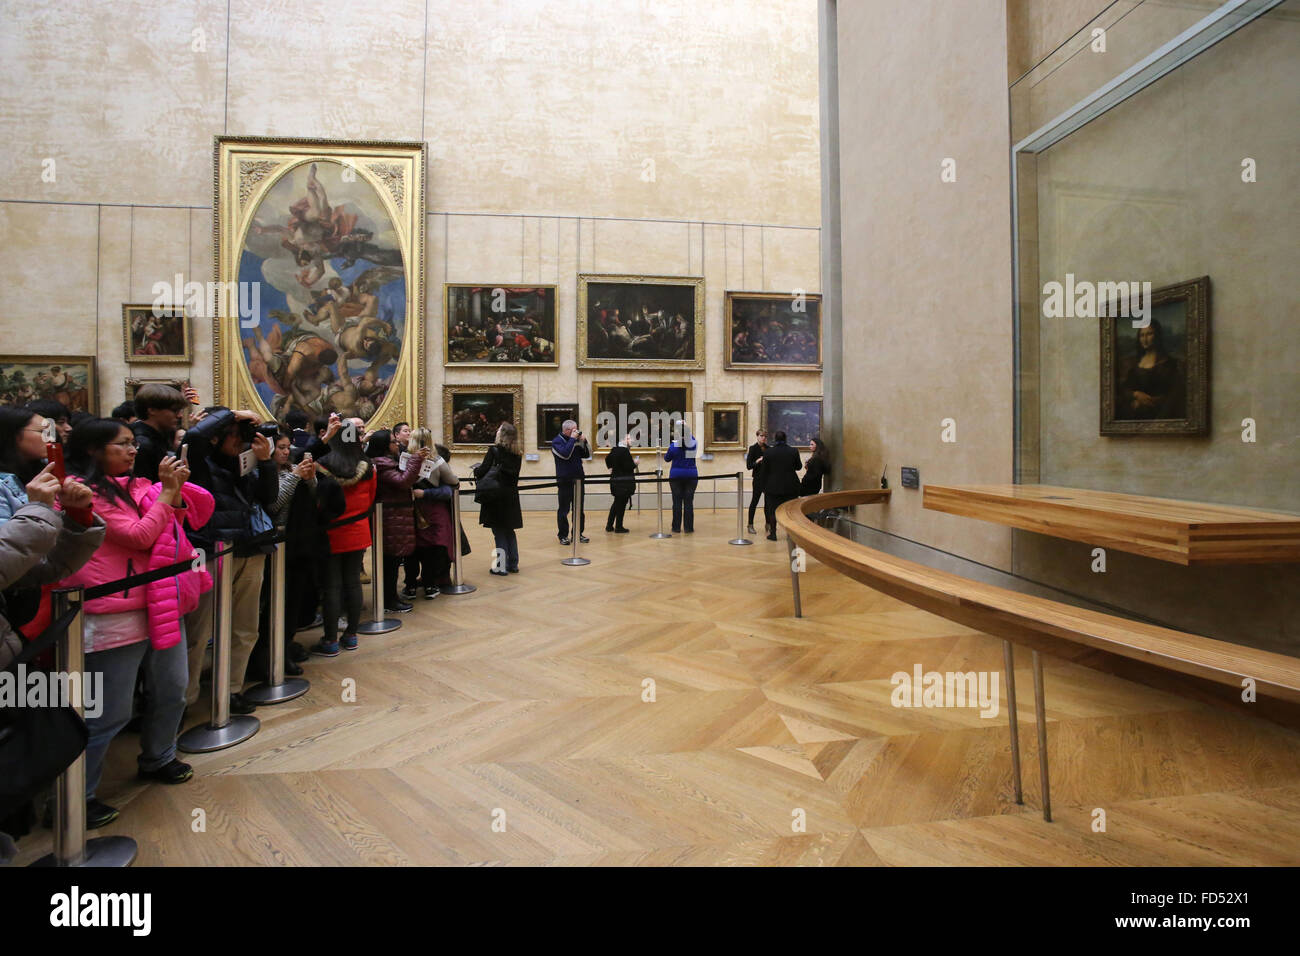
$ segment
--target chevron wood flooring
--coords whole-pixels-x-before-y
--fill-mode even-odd
[[[118,822],[98,833],[131,834],[145,865],[1111,865],[1300,864],[1300,734],[1053,658],[1045,658],[1055,823],[1040,820],[1030,656],[1017,657],[1026,804],[1014,804],[1006,717],[982,718],[976,709],[893,707],[890,678],[895,671],[1001,671],[1001,642],[866,589],[812,562],[802,579],[805,619],[793,619],[788,562],[779,543],[730,547],[734,517],[704,512],[693,536],[651,541],[652,515],[644,513],[627,536],[606,536],[594,520],[588,567],[566,568],[549,515],[529,513],[521,539],[523,573],[503,579],[487,575],[491,537],[471,525],[470,595],[419,601],[395,634],[362,639],[360,651],[306,665],[312,690],[297,701],[259,709],[261,733],[239,747],[191,758],[197,777],[183,786],[140,785],[133,779],[135,737],[125,734],[116,741],[99,795],[123,810]],[[44,831],[22,840],[21,863],[47,852],[50,838]],[[1097,809],[1105,810],[1106,831],[1094,832]],[[195,833],[196,809],[203,811],[207,828]],[[646,680],[654,681],[654,700],[642,700]]]

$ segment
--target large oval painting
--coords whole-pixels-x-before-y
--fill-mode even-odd
[[[370,420],[382,403],[396,375],[406,329],[407,280],[397,232],[376,191],[354,167],[318,159],[292,168],[266,192],[253,214],[239,258],[238,277],[241,283],[257,283],[260,292],[255,325],[241,330],[244,357],[257,393],[278,420],[296,408],[312,418],[332,412]]]

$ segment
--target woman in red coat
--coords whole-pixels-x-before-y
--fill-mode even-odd
[[[327,528],[330,550],[322,592],[324,633],[319,643],[310,649],[313,654],[330,657],[338,656],[341,650],[355,650],[363,600],[361,581],[362,557],[372,541],[368,514],[375,499],[376,483],[374,468],[362,455],[361,435],[364,423],[354,418],[329,440],[330,451],[317,461],[318,500],[331,506],[325,510],[337,511],[342,503],[341,515]],[[340,639],[336,628],[341,609],[347,615],[346,629]]]
[[[413,554],[416,548],[415,513],[412,490],[420,476],[421,467],[429,457],[429,449],[422,448],[406,457],[405,467],[401,467],[401,449],[393,431],[382,429],[373,434],[366,448],[366,455],[375,469],[377,482],[377,501],[383,505],[382,525],[383,535],[383,598],[386,612],[403,613],[412,610],[412,605],[399,599],[397,591],[397,573],[403,559]]]

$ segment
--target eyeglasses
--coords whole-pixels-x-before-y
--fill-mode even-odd
[[[115,441],[107,444],[116,445],[125,448],[129,447],[138,449],[139,445],[137,441],[133,439],[129,440]]]

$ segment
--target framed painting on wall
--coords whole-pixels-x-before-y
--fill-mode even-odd
[[[0,355],[0,405],[23,405],[38,399],[50,399],[61,402],[72,412],[83,411],[98,415],[98,402],[95,358],[90,356],[44,356]]]
[[[125,359],[128,363],[163,363],[188,364],[192,359],[189,323],[183,307],[156,308],[150,304],[138,305],[122,304],[123,316]]]
[[[745,420],[746,402],[704,402],[705,451],[747,451]]]
[[[184,379],[146,379],[128,378],[124,380],[125,392],[125,400],[133,401],[139,388],[145,385],[165,385],[181,391],[189,382]]]
[[[774,442],[776,430],[785,431],[790,446],[804,450],[810,449],[812,439],[820,434],[822,417],[823,401],[822,397],[794,396],[773,396],[763,395],[762,400],[762,421],[770,442]]]
[[[447,284],[445,288],[444,339],[444,364],[449,366],[502,365],[557,366],[556,286],[468,285]]]
[[[618,275],[579,275],[577,313],[577,367],[582,368],[668,369],[704,369],[705,348],[704,327],[704,278]]]
[[[724,344],[725,368],[732,370],[750,369],[816,371],[822,368],[821,294],[727,292],[724,311],[726,322]]]
[[[444,418],[443,439],[450,449],[485,449],[494,442],[497,430],[503,422],[513,423],[521,439],[523,435],[522,426],[523,386],[519,385],[465,385],[444,385]]]
[[[1210,285],[1208,275],[1159,289],[1151,293],[1149,322],[1144,328],[1135,328],[1133,319],[1119,316],[1114,302],[1100,322],[1100,434],[1206,435],[1209,427],[1209,351]]]
[[[550,448],[550,441],[561,432],[564,420],[572,420],[581,423],[579,403],[561,403],[559,404],[537,404],[536,409],[536,448]]]
[[[424,221],[425,143],[359,142],[219,136],[215,147],[218,305],[215,321],[215,390],[219,403],[280,420],[294,408],[314,417],[334,412],[364,419],[371,425],[424,419]]]
[[[625,435],[632,434],[634,451],[662,451],[667,449],[671,437],[672,422],[687,417],[692,411],[692,387],[690,382],[598,382],[593,382],[594,441],[592,448],[609,450],[622,441]]]

